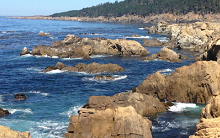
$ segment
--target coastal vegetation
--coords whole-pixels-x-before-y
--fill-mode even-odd
[[[120,2],[116,1],[113,3],[109,2],[90,7],[84,8],[80,10],[75,10],[64,12],[52,14],[51,17],[59,17],[63,16],[76,17],[96,17],[103,16],[107,18],[108,17],[120,17],[124,15],[138,15],[143,17],[145,16],[158,14],[167,13],[171,13],[176,15],[181,14],[186,14],[190,12],[199,13],[203,15],[209,13],[218,13],[220,10],[220,0],[125,0]]]

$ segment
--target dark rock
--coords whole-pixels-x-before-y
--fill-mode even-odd
[[[1,107],[0,109],[0,117],[1,117],[11,114],[11,112],[10,114],[8,110],[3,110]]]
[[[28,97],[24,94],[19,94],[21,95],[17,94],[14,96],[14,100],[18,101],[21,100],[26,100]]]

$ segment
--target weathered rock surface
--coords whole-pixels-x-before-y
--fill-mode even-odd
[[[182,55],[178,54],[172,50],[165,47],[163,47],[160,52],[159,52],[156,54],[154,54],[148,57],[143,57],[142,60],[152,60],[156,58],[162,60],[167,60],[173,62],[181,62],[181,56]]]
[[[30,54],[30,53],[27,48],[28,47],[24,47],[21,53],[19,54],[22,55]]]
[[[220,88],[220,66],[217,62],[213,61],[196,61],[198,62],[192,64],[188,66],[184,66],[180,68],[177,68],[172,74],[165,76],[161,74],[158,72],[153,74],[148,77],[136,88],[136,92],[143,93],[148,95],[152,95],[157,97],[161,100],[167,99],[168,101],[172,101],[188,103],[206,103]]]
[[[210,100],[206,106],[206,107],[202,109],[200,122],[197,125],[197,129],[195,135],[190,136],[189,138],[215,138],[220,137],[220,126],[219,128],[220,120],[220,92],[218,91]]]
[[[14,100],[18,101],[22,100],[26,100],[28,97],[24,94],[17,94],[14,96]]]
[[[81,72],[94,73],[111,72],[120,72],[125,70],[124,68],[116,64],[110,64],[112,63],[106,64],[101,64],[93,62],[93,63],[86,65],[88,64],[80,63],[74,66],[70,67],[65,66],[63,63],[59,62],[54,66],[49,66],[44,69],[43,72],[47,72],[55,70],[59,70],[73,72]]]
[[[173,45],[177,48],[188,49],[192,49],[196,52],[198,52],[202,53],[206,51],[211,48],[212,45],[215,41],[220,39],[219,32],[220,34],[220,24],[218,23],[202,22],[198,22],[187,24],[175,24],[169,25],[168,23],[164,22],[159,22],[158,24],[158,28],[156,29],[156,33],[165,33],[170,35],[172,41],[175,41],[175,45]]]
[[[84,59],[90,58],[91,55],[103,54],[120,55],[134,55],[145,56],[149,54],[149,53],[139,42],[131,40],[119,39],[114,40],[99,38],[94,39],[96,38],[91,39],[87,38],[79,38],[78,36],[72,35],[67,35],[65,39],[62,41],[55,41],[52,45],[52,47],[43,45],[34,47],[31,54],[33,55],[37,55],[44,56],[42,55],[53,56],[57,56],[61,58],[76,58],[81,57],[86,58]]]
[[[155,38],[151,39],[143,39],[141,40],[145,42],[141,45],[148,46],[162,46],[163,43]]]
[[[9,115],[10,114],[8,110],[3,110],[1,107],[0,110],[0,117],[2,117],[6,115]]]
[[[100,110],[104,110],[108,108],[114,109],[117,107],[126,107],[130,105],[134,107],[139,114],[143,116],[148,116],[163,112],[164,112],[167,110],[163,103],[160,102],[159,99],[152,96],[134,92],[122,92],[124,93],[119,93],[114,95],[113,97],[105,96],[92,96],[89,98],[89,102],[83,107],[86,108]]]
[[[42,30],[41,33],[40,31],[38,35],[41,36],[50,36],[50,33],[44,33]]]
[[[105,76],[99,75],[97,75],[93,78],[96,80],[115,80],[115,78],[110,75]]]
[[[1,129],[0,134],[0,138],[31,138],[31,136],[29,131],[25,132],[22,133],[22,132],[15,131],[10,129],[9,127],[5,127],[0,125],[0,131]]]
[[[68,128],[68,133],[63,135],[65,136],[63,137],[70,138],[123,138],[127,137],[132,138],[152,138],[151,130],[152,124],[148,119],[143,117],[139,114],[136,111],[132,106],[127,106],[129,107],[117,107],[116,109],[112,109],[108,108],[104,110],[88,109],[83,108],[78,112],[80,116],[74,115],[70,117],[70,122]]]

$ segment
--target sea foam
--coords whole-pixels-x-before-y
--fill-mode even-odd
[[[187,108],[195,108],[198,106],[196,104],[192,103],[174,103],[174,105],[170,107],[169,111],[174,112],[179,112],[188,111]]]

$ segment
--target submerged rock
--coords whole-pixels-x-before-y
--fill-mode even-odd
[[[218,91],[210,100],[206,107],[202,109],[201,113],[201,117],[199,123],[195,126],[197,126],[197,129],[195,135],[190,136],[189,138],[202,138],[200,137],[209,138],[216,138],[220,136],[220,130],[219,126],[220,122],[220,92]]]
[[[14,96],[14,100],[18,101],[22,100],[26,100],[28,97],[24,94],[19,94],[21,95],[17,94]]]
[[[106,64],[101,64],[93,62],[93,63],[86,65],[88,64],[80,63],[74,66],[70,67],[65,66],[63,63],[59,62],[54,66],[49,66],[45,68],[42,72],[47,72],[55,70],[59,70],[73,72],[79,72],[94,73],[111,72],[120,72],[125,70],[124,68],[116,64],[110,64],[112,63]]]
[[[110,108],[104,110],[88,109],[82,108],[82,109],[78,111],[79,115],[74,115],[70,117],[70,122],[68,128],[68,133],[63,135],[65,136],[63,137],[70,138],[91,137],[102,138],[106,137],[117,138],[134,137],[132,138],[152,138],[151,130],[152,126],[152,125],[151,121],[146,118],[143,117],[139,114],[136,111],[132,106],[127,106],[129,107],[118,107],[114,109],[110,109]]]
[[[189,103],[207,103],[210,98],[220,89],[220,66],[217,62],[213,61],[196,61],[198,62],[192,64],[188,66],[184,66],[176,69],[172,74],[165,76],[164,75],[159,73],[159,72],[153,74],[148,77],[136,88],[136,92],[142,93],[158,97],[160,100],[164,100],[180,102]]]
[[[41,36],[50,36],[50,33],[45,33],[42,31],[40,31],[38,35]]]
[[[10,129],[9,127],[5,127],[0,125],[0,131],[1,129],[0,134],[0,138],[31,138],[30,132],[28,131],[22,133],[22,132],[15,131]]]

